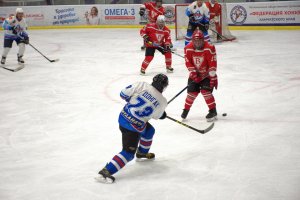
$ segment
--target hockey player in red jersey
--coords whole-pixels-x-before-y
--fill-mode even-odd
[[[219,33],[220,34],[222,34],[221,29],[222,31],[221,22],[220,24],[221,16],[221,11],[222,9],[220,4],[215,0],[211,0],[206,2],[206,6],[208,7],[210,14],[210,28],[215,31]],[[213,40],[216,41],[219,39],[222,39],[216,34],[218,33],[213,32],[212,37]]]
[[[139,12],[140,16],[143,16],[146,12],[147,9],[148,17],[147,15],[148,24],[151,23],[156,23],[157,19],[159,15],[163,15],[165,14],[165,10],[163,6],[162,5],[162,0],[155,0],[155,2],[146,2],[140,7],[140,11]],[[144,45],[140,48],[143,50],[145,49],[145,45]]]
[[[173,68],[171,67],[172,61],[171,46],[170,48],[171,42],[170,30],[165,26],[165,18],[163,15],[159,15],[157,19],[156,23],[148,24],[140,30],[140,34],[143,38],[145,42],[146,46],[145,57],[144,61],[142,63],[141,69],[140,71],[141,75],[144,75],[147,68],[154,56],[155,51],[157,50],[161,52],[165,57],[166,69],[168,73],[169,73],[173,72]]]
[[[216,51],[214,45],[211,44],[204,40],[204,36],[202,32],[196,29],[192,36],[192,41],[184,48],[185,56],[185,64],[190,73],[189,76],[188,83],[187,96],[185,101],[185,105],[181,116],[184,120],[186,118],[191,107],[194,101],[197,97],[200,92],[203,96],[206,103],[209,109],[209,112],[206,116],[207,121],[211,122],[217,119],[216,103],[214,97],[212,93],[213,89],[218,87],[218,81],[216,73],[217,68]]]
[[[140,12],[139,13],[141,16],[144,15],[146,8],[148,11],[148,23],[155,23],[159,15],[163,15],[165,14],[165,10],[163,6],[162,8],[162,0],[155,0],[155,2],[147,2],[143,4],[140,8]]]

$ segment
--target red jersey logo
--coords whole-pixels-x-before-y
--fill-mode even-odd
[[[199,69],[202,64],[204,60],[204,57],[200,56],[194,56],[193,59],[193,61],[196,67]]]
[[[156,33],[155,35],[156,35],[157,40],[159,43],[163,41],[162,40],[164,36],[165,35]]]

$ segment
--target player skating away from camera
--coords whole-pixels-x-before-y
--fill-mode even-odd
[[[163,6],[162,5],[162,0],[155,0],[155,2],[146,2],[140,7],[140,11],[139,12],[140,16],[144,16],[145,12],[146,14],[146,9],[148,14],[147,18],[148,24],[151,23],[156,23],[157,19],[159,15],[163,15],[165,14],[165,10]],[[142,50],[145,49],[145,45],[144,44],[141,48]]]
[[[208,32],[210,16],[209,14],[209,10],[206,5],[207,4],[203,3],[203,0],[199,0],[195,1],[188,6],[186,10],[186,14],[189,18],[189,22],[185,39],[185,45],[186,45],[190,42],[192,38],[191,38],[193,33],[197,27],[204,33],[204,38],[206,41],[210,41],[209,38]]]
[[[165,25],[165,17],[161,14],[157,19],[156,23],[150,24],[148,24],[140,30],[140,34],[143,38],[145,42],[146,46],[145,57],[144,61],[142,63],[141,69],[140,71],[141,75],[144,75],[147,68],[154,56],[156,50],[160,51],[165,57],[165,59],[166,69],[168,73],[172,73],[173,72],[173,68],[171,67],[172,61],[171,46],[170,48],[171,43],[171,39],[170,30]]]
[[[221,13],[222,9],[220,4],[215,0],[211,0],[207,2],[205,2],[207,7],[208,7],[210,14],[210,23],[209,21],[210,27],[211,29],[215,31],[212,31],[212,39],[215,43],[216,42],[220,40],[221,40],[220,35],[219,37],[217,33],[221,34],[221,29],[222,29],[220,21],[221,19]]]
[[[204,36],[202,32],[196,29],[192,36],[192,41],[184,48],[185,56],[185,64],[189,72],[187,95],[182,115],[180,116],[185,120],[192,106],[200,91],[203,96],[206,103],[209,109],[209,112],[206,116],[207,121],[214,121],[217,117],[217,113],[215,99],[212,93],[214,88],[218,88],[218,81],[216,72],[217,68],[216,51],[214,45],[211,44],[204,40]]]
[[[117,172],[133,159],[135,154],[138,159],[155,159],[155,153],[149,153],[155,131],[154,127],[148,122],[151,119],[163,119],[167,117],[165,110],[167,106],[167,100],[162,94],[168,85],[168,77],[163,74],[158,74],[153,77],[153,81],[151,85],[145,82],[138,82],[127,87],[121,91],[120,96],[127,102],[119,116],[119,128],[122,134],[122,151],[115,155],[109,163],[101,170],[96,178],[98,181],[106,183],[112,183],[116,180],[112,175]]]
[[[8,18],[4,21],[2,27],[3,27],[5,31],[4,38],[4,47],[1,60],[1,64],[5,64],[7,56],[12,46],[13,43],[15,40],[19,48],[17,56],[18,63],[20,64],[24,64],[23,56],[25,51],[25,44],[29,44],[29,38],[27,33],[26,32],[27,26],[26,21],[24,17],[24,13],[22,8],[17,8],[16,11],[16,15]]]

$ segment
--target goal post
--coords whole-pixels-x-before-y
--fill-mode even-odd
[[[175,36],[176,40],[180,40],[184,39],[186,34],[187,28],[189,22],[189,18],[185,15],[186,8],[187,8],[189,4],[176,4],[175,7]],[[226,4],[224,3],[220,3],[222,8],[221,12],[220,21],[221,31],[219,34],[223,36],[222,39],[222,41],[231,41],[236,39],[236,37],[232,35],[228,27],[227,15],[227,11]],[[213,33],[210,29],[208,32],[211,38],[213,37],[211,37]]]

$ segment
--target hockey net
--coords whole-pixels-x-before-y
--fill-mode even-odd
[[[189,18],[185,15],[185,11],[186,9],[189,4],[176,4],[175,7],[175,28],[176,40],[180,40],[184,39],[186,34],[187,28],[189,22]],[[227,14],[227,10],[226,5],[225,3],[221,3],[222,9],[220,19],[220,26],[222,27],[220,35],[223,36],[222,39],[222,41],[231,41],[236,39],[236,37],[232,35],[228,27]],[[210,30],[208,30],[208,32],[211,38],[212,38],[213,32]]]

